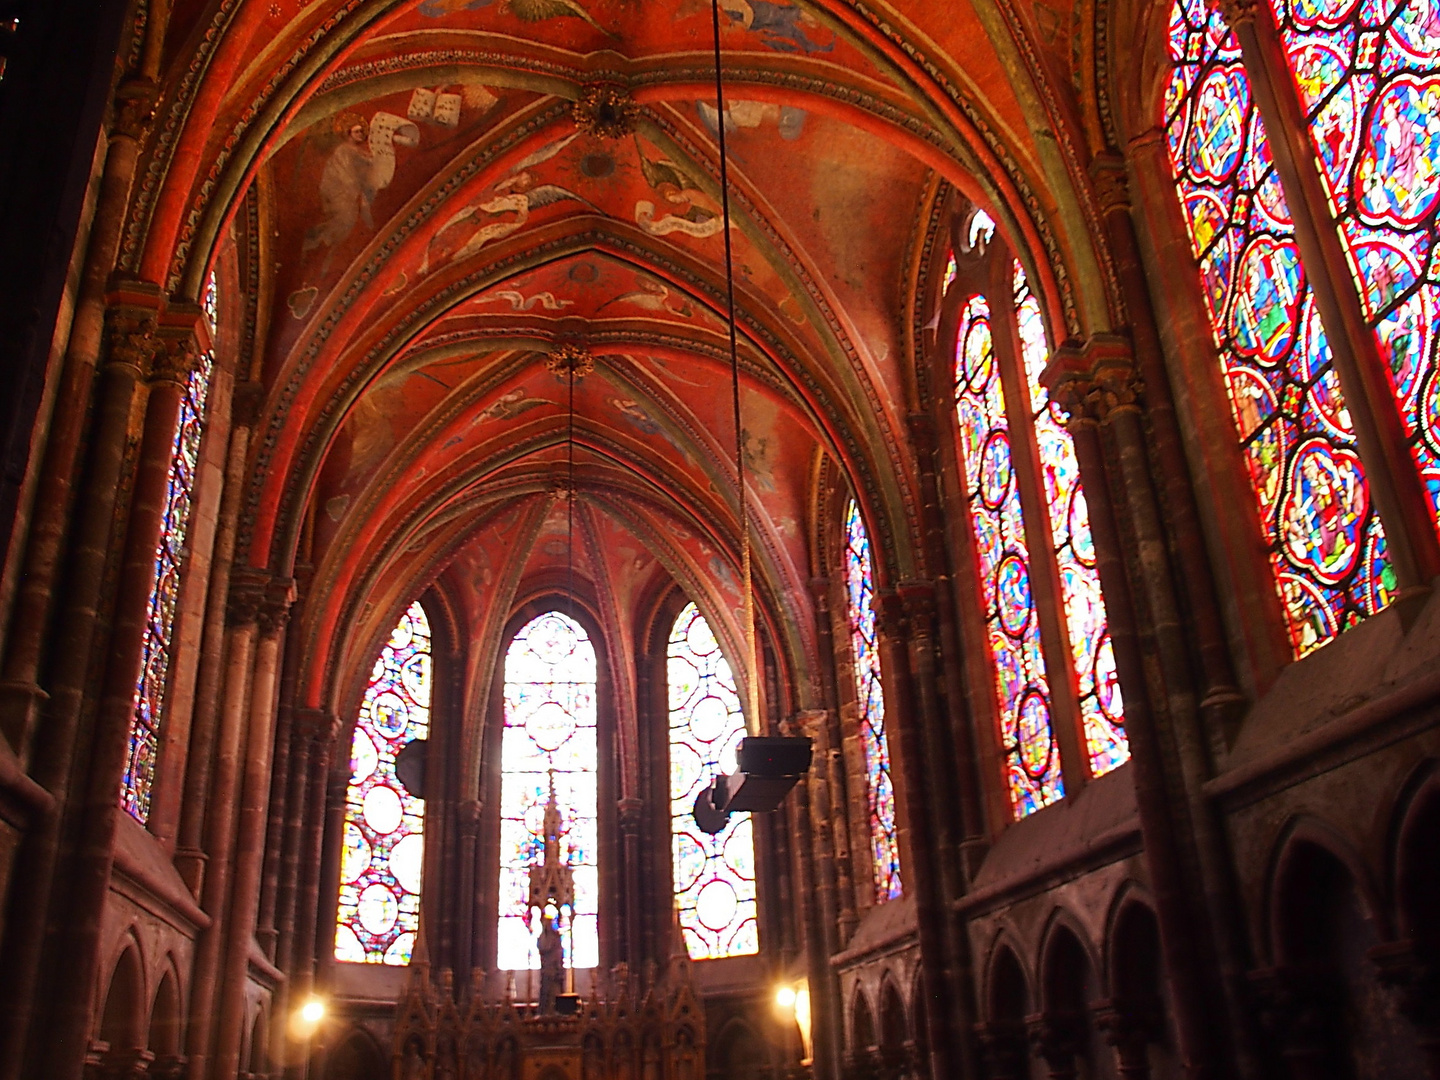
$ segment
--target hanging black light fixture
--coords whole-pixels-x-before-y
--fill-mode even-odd
[[[728,336],[737,483],[737,508],[741,561],[743,657],[747,722],[758,727],[758,667],[752,579],[752,559],[745,488],[744,438],[741,413],[740,376],[726,132],[726,111],[723,84],[719,0],[711,0],[718,147],[725,267]],[[724,828],[731,812],[768,812],[777,809],[783,797],[810,768],[811,740],[807,737],[747,737],[741,740],[737,753],[737,773],[717,777],[698,794],[692,811],[699,829],[713,835]]]

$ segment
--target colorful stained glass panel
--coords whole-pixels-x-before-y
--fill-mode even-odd
[[[885,726],[885,701],[880,668],[874,606],[874,577],[869,539],[855,501],[851,499],[846,510],[844,524],[847,607],[856,685],[861,742],[866,775],[867,801],[874,893],[877,903],[901,897],[902,887],[898,848],[895,797]]]
[[[747,731],[733,673],[709,625],[692,602],[679,613],[668,642],[667,661],[670,790],[675,901],[688,953],[692,961],[757,953],[758,949],[755,872],[751,815],[735,813],[720,832],[712,836],[698,830],[692,815],[696,797],[716,776],[736,772],[736,748]]]
[[[598,877],[596,653],[580,623],[558,611],[551,611],[528,622],[513,638],[505,659],[504,716],[501,750],[501,843],[497,964],[501,970],[539,969],[537,939],[528,922],[528,868],[543,861],[544,815],[553,785],[561,820],[561,852],[573,871],[575,904],[568,933],[563,934],[565,965],[577,968],[598,967]]]
[[[1389,372],[1412,454],[1428,492],[1433,515],[1440,516],[1440,376],[1440,274],[1431,256],[1440,222],[1440,0],[1332,0],[1271,0],[1292,71],[1308,113],[1309,128],[1363,304]]]
[[[990,310],[986,300],[977,294],[968,300],[962,312],[956,350],[955,389],[961,469],[970,512],[1005,763],[1005,779],[1013,813],[1018,820],[1064,796],[1060,757],[1051,719],[1051,695],[1033,595],[1023,507],[1014,474],[1005,398],[993,345]]]
[[[1073,443],[1060,408],[1051,402],[1040,378],[1050,357],[1041,310],[1018,260],[1013,267],[1014,295],[1023,362],[1052,541],[1058,569],[1079,706],[1092,776],[1104,775],[1130,758],[1105,604],[1100,585],[1086,502]]]
[[[121,794],[121,807],[143,825],[148,822],[168,681],[173,628],[180,592],[181,578],[205,418],[205,411],[214,363],[213,351],[203,352],[183,389],[177,425],[171,448],[171,461],[160,537],[155,554],[155,575],[148,601],[140,672],[133,699],[133,708]],[[201,301],[213,334],[218,307],[214,274],[209,275]]]
[[[1206,0],[1178,0],[1172,9],[1169,40],[1173,70],[1167,94],[1165,122],[1170,158],[1197,259],[1244,458],[1295,654],[1304,655],[1387,603],[1394,580],[1384,558],[1384,534],[1374,511],[1328,346],[1293,237],[1293,225],[1234,37]],[[1307,0],[1306,18],[1321,23],[1345,5]],[[1317,53],[1309,73],[1320,80],[1330,60]],[[1348,155],[1341,139],[1327,150],[1338,163]]]
[[[409,965],[418,931],[424,842],[424,802],[408,793],[395,774],[395,761],[401,749],[413,740],[428,738],[433,678],[430,628],[423,607],[413,602],[391,634],[375,664],[355,726],[342,841],[341,874],[334,953],[337,960],[400,966]]]

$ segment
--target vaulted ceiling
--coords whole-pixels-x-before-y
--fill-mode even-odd
[[[710,8],[708,0],[247,0],[224,4],[176,0],[170,23],[150,188],[139,193],[124,256],[130,271],[193,293],[217,237],[235,238],[230,274],[246,304],[242,345],[264,399],[250,452],[239,549],[252,565],[305,574],[312,584],[299,628],[314,664],[304,695],[319,704],[356,672],[397,608],[442,574],[469,601],[458,617],[492,637],[519,598],[557,584],[573,563],[563,485],[571,441],[577,488],[573,573],[620,641],[642,601],[678,581],[734,644],[739,601],[734,454]],[[782,666],[810,668],[817,650],[808,630],[817,479],[843,475],[865,507],[887,581],[925,574],[915,541],[916,470],[905,432],[919,394],[912,357],[935,299],[918,286],[945,206],[960,193],[991,213],[1045,295],[1055,340],[1108,327],[1111,303],[1104,288],[1076,289],[1076,280],[1100,279],[1093,200],[1082,184],[1087,120],[1076,113],[1072,63],[1093,13],[1054,4],[905,3],[884,12],[846,1],[720,0],[745,453],[759,592]],[[610,139],[577,126],[572,102],[594,84],[621,85],[640,107],[632,132]],[[575,383],[572,425],[566,382],[546,369],[547,354],[568,342],[594,353],[596,371]]]

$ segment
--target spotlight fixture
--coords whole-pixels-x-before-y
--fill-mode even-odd
[[[731,814],[737,812],[771,812],[777,809],[785,796],[809,769],[812,758],[811,739],[807,737],[752,737],[741,739],[737,753],[738,771],[727,776],[721,775],[699,793],[694,804],[693,815],[697,825],[704,832],[714,835],[724,828]]]

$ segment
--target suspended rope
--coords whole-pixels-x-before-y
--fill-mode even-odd
[[[745,485],[744,438],[741,420],[740,380],[729,187],[725,105],[722,72],[719,0],[712,0],[712,26],[720,179],[728,318],[728,335],[732,388],[732,409],[735,438],[735,459],[737,479],[737,515],[740,539],[743,637],[746,706],[745,717],[752,731],[760,731],[758,707],[758,670],[752,582],[752,564]]]

